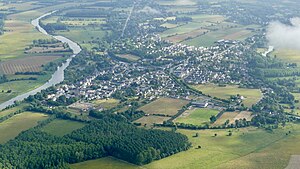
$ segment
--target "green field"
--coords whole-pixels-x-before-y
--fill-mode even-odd
[[[216,126],[220,126],[224,124],[228,119],[229,121],[229,123],[234,123],[235,120],[234,119],[237,115],[238,117],[239,112],[226,112],[222,114],[222,116],[217,119],[217,121],[213,124]]]
[[[214,115],[216,116],[219,112],[218,110],[208,109],[204,108],[206,109],[195,109],[189,110],[184,113],[178,118],[175,121],[175,122],[189,124],[198,125],[209,124],[210,122],[210,118],[213,114]]]
[[[6,101],[19,95],[35,89],[47,82],[50,77],[49,73],[48,75],[41,76],[36,80],[28,80],[16,81],[8,82],[0,84],[0,103],[2,103]],[[9,90],[13,91],[10,93],[6,92]]]
[[[70,133],[75,130],[79,129],[85,126],[85,124],[80,122],[73,121],[67,120],[55,119],[55,120],[51,122],[42,128],[41,130],[50,134],[57,136],[63,136]]]
[[[245,99],[243,101],[244,104],[249,107],[254,104],[258,102],[261,99],[262,95],[259,89],[254,89],[240,88],[236,85],[228,85],[225,87],[220,87],[216,85],[212,84],[209,84],[205,85],[201,85],[191,86],[194,88],[204,93],[205,94],[211,95],[211,96],[223,99],[228,99],[231,97],[229,96],[240,94],[240,95],[245,97]]]
[[[226,22],[224,16],[216,15],[203,15],[199,14],[195,15],[188,14],[190,15],[182,15],[184,16],[191,17],[194,21],[187,23],[183,23],[180,25],[175,25],[165,24],[165,28],[170,28],[161,33],[160,36],[175,43],[179,43],[178,42],[193,46],[209,46],[213,45],[217,41],[222,39],[231,40],[239,40],[243,41],[248,37],[253,35],[254,33],[253,31],[248,29],[249,28],[255,29],[260,27],[256,25],[249,25],[245,26],[236,24],[234,23]]]
[[[92,160],[80,163],[70,165],[71,169],[85,169],[83,168],[90,169],[141,169],[144,167],[141,167],[128,163],[124,161],[119,160],[112,157],[107,157],[99,159],[95,160]]]
[[[282,49],[278,49],[280,50],[276,50],[271,53],[272,56],[275,56],[285,62],[294,63],[295,63],[299,64],[300,62],[300,50],[296,50]]]
[[[97,107],[99,107],[99,106],[105,109],[110,109],[117,106],[120,102],[119,100],[113,99],[104,99],[100,100],[95,100],[91,102]]]
[[[82,45],[80,46],[89,50],[92,50],[94,44],[88,43],[90,40],[95,39],[101,39],[105,37],[106,33],[107,32],[103,31],[100,27],[92,28],[94,27],[76,27],[72,28],[68,31],[60,31],[56,32],[56,34],[64,36]],[[83,30],[84,28],[84,32]]]
[[[25,11],[23,12],[8,15],[4,28],[6,31],[1,37],[0,61],[10,60],[13,60],[17,58],[23,58],[32,55],[28,55],[24,53],[26,47],[30,46],[33,40],[41,39],[45,39],[50,38],[42,34],[37,31],[31,24],[31,20],[36,18],[47,12],[67,7],[74,6],[74,3],[69,3],[50,6],[43,8],[39,8],[32,10],[28,10],[31,2],[25,3],[21,3],[17,5],[18,10]],[[22,94],[26,92],[34,89],[40,86],[46,82],[51,76],[48,73],[47,75],[39,77],[37,81],[29,80],[17,81],[0,84],[0,103],[4,102],[18,95]],[[8,89],[13,91],[11,93],[7,93]],[[33,5],[32,7],[38,7]]]
[[[179,110],[184,106],[188,104],[188,101],[178,99],[166,98],[161,98],[159,99],[154,101],[140,108],[140,110],[144,111],[147,114],[159,114],[172,116],[178,113],[178,109]]]
[[[298,154],[300,150],[300,125],[298,124],[290,124],[284,128],[280,128],[271,132],[267,132],[266,130],[254,128],[253,127],[241,129],[232,129],[234,135],[228,136],[228,130],[202,130],[198,131],[188,130],[179,130],[177,131],[188,136],[193,146],[191,149],[151,163],[141,167],[145,169],[163,169],[167,168],[174,169],[188,169],[195,168],[208,169],[223,168],[227,169],[236,168],[264,168],[281,169],[287,166],[291,155]],[[103,168],[114,169],[123,168],[134,169],[138,167],[118,160],[109,158],[104,158],[71,165],[72,168]],[[197,132],[200,137],[193,137]],[[292,134],[286,135],[290,130]],[[200,149],[196,148],[199,146],[203,147]]]
[[[137,123],[141,123],[142,126],[146,124],[148,126],[152,126],[154,122],[156,124],[161,124],[165,121],[169,120],[170,118],[170,117],[154,116],[145,116],[135,121]]]
[[[16,115],[1,123],[0,124],[0,144],[6,143],[8,141],[14,138],[20,133],[23,131],[27,130],[37,125],[39,121],[45,120],[48,116],[44,114],[39,113],[25,112],[17,115]]]

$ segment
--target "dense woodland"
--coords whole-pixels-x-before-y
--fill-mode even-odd
[[[188,149],[190,145],[186,136],[173,132],[157,130],[147,130],[138,128],[128,123],[120,116],[114,115],[116,116],[105,116],[101,119],[91,122],[81,129],[75,131],[63,137],[57,137],[40,131],[40,128],[48,122],[45,122],[37,127],[21,134],[15,139],[0,147],[0,166],[4,167],[27,168],[52,168],[65,166],[66,163],[74,163],[91,159],[94,159],[110,155],[138,165],[150,163],[154,160],[157,160]]]

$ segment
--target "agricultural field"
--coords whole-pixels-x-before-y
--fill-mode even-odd
[[[19,106],[18,106],[8,109],[0,111],[0,118],[4,117],[11,114],[16,112],[16,111],[20,110],[26,106],[23,104]]]
[[[160,98],[138,109],[143,111],[147,114],[158,114],[170,116],[176,115],[180,109],[184,106],[188,104],[188,101],[178,99],[168,98]]]
[[[143,169],[144,167],[137,166],[126,162],[112,157],[106,157],[100,159],[87,161],[80,163],[78,163],[70,165],[71,169],[81,169],[85,168],[92,169],[119,169]]]
[[[188,110],[181,115],[181,116],[176,119],[175,120],[174,122],[189,124],[196,125],[200,125],[209,124],[210,122],[210,117],[214,115],[215,117],[219,112],[218,110],[202,108],[200,109],[197,108],[195,109]]]
[[[300,102],[300,93],[291,93],[294,95],[295,99],[295,100],[299,100]],[[295,107],[299,109],[300,109],[300,103],[295,103]]]
[[[160,36],[169,41],[176,43],[180,43],[187,44],[193,46],[209,46],[213,45],[217,41],[222,39],[231,40],[244,40],[248,37],[253,35],[255,29],[260,27],[256,25],[252,25],[244,26],[232,23],[226,22],[224,16],[216,15],[182,15],[185,16],[190,17],[194,20],[192,22],[179,24],[168,24],[164,26],[169,29],[161,33]]]
[[[236,26],[231,27],[230,25],[229,29],[227,26],[220,24],[218,30],[209,32],[206,34],[205,35],[196,37],[197,38],[190,39],[182,43],[193,46],[205,46],[205,47],[213,45],[216,41],[224,39],[229,40],[238,40],[242,41],[251,36],[255,34],[251,31],[247,29],[250,28],[257,27],[255,26],[240,26],[234,27]]]
[[[275,56],[285,62],[294,63],[300,64],[300,51],[298,50],[282,49],[278,49],[280,50],[276,50],[271,53],[272,56]]]
[[[177,130],[177,132],[187,135],[193,146],[191,149],[151,163],[140,167],[142,168],[149,169],[157,169],[172,168],[177,169],[200,168],[206,169],[249,168],[264,168],[281,169],[287,166],[292,155],[296,155],[300,150],[300,143],[296,140],[300,139],[300,124],[289,124],[284,128],[280,128],[271,132],[265,130],[252,127],[240,129],[232,129],[232,136],[228,136],[229,130],[201,130],[197,131],[191,130]],[[71,165],[73,169],[86,167],[91,168],[93,167],[98,168],[105,166],[104,168],[112,169],[117,168],[123,168],[134,169],[139,167],[108,157]],[[200,137],[194,137],[197,132]],[[290,130],[291,134],[286,135]],[[201,149],[196,148],[201,145]]]
[[[116,107],[120,102],[119,100],[113,99],[104,99],[100,100],[96,100],[92,101],[92,104],[96,105],[94,106],[96,107],[100,107],[104,109],[110,109]]]
[[[51,122],[42,128],[41,131],[57,136],[61,136],[61,137],[72,132],[73,131],[81,128],[85,126],[85,124],[80,122],[73,121],[67,120],[55,119],[55,120]]]
[[[135,55],[129,54],[118,54],[120,55],[116,55],[121,58],[126,59],[129,61],[134,62],[139,60],[141,58]]]
[[[0,63],[0,73],[3,74],[14,74],[17,72],[38,72],[42,70],[42,66],[47,64],[48,63],[56,60],[62,57],[58,55],[46,55],[44,56],[35,56],[23,58],[12,60],[7,61],[3,62]]]
[[[75,28],[71,28],[67,31],[58,31],[55,33],[66,37],[74,41],[79,43],[81,46],[81,47],[85,48],[89,50],[92,50],[94,44],[88,42],[93,39],[101,39],[105,37],[106,33],[106,31],[104,31],[99,27],[86,27],[82,28],[74,27]],[[84,29],[84,31],[81,30]]]
[[[237,120],[244,119],[244,117],[247,121],[251,121],[251,120],[253,116],[252,117],[252,112],[246,111],[239,112],[235,111],[237,112],[226,112],[221,115],[213,125],[216,126],[220,126],[224,124],[227,120],[229,120],[229,124],[234,124],[236,119]]]
[[[8,141],[14,138],[20,133],[23,131],[27,130],[37,125],[39,121],[41,121],[47,119],[48,116],[44,114],[38,113],[29,112],[26,112],[16,115],[1,123],[0,124],[0,144],[6,143]]]
[[[223,99],[229,99],[230,97],[230,96],[239,94],[245,98],[243,101],[244,104],[249,107],[256,103],[261,99],[262,95],[259,89],[254,89],[240,88],[236,85],[228,85],[225,87],[220,87],[216,85],[212,84],[209,84],[205,85],[199,85],[191,86],[194,88],[200,91],[213,97],[215,97]]]
[[[169,117],[155,116],[151,115],[149,116],[145,116],[135,121],[135,123],[141,123],[142,126],[146,125],[147,126],[151,126],[155,123],[156,124],[161,124],[165,121],[169,120],[171,118]]]
[[[21,94],[25,93],[39,87],[40,86],[49,80],[48,79],[51,77],[49,74],[42,76],[39,76],[37,80],[31,80],[13,81],[0,84],[0,103],[2,103]],[[7,91],[12,91],[10,92]]]

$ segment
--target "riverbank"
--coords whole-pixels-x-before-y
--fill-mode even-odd
[[[81,47],[75,42],[65,37],[61,36],[55,36],[48,34],[48,32],[40,26],[40,20],[47,16],[48,16],[56,12],[57,11],[53,11],[45,14],[33,20],[32,20],[31,24],[41,33],[45,35],[49,36],[63,43],[67,43],[72,51],[73,51],[73,55],[70,56],[63,65],[57,68],[57,69],[52,75],[51,79],[43,85],[35,89],[11,99],[10,100],[0,104],[0,109],[3,109],[9,106],[14,104],[17,101],[21,101],[31,95],[34,95],[39,92],[50,87],[60,83],[64,80],[64,71],[69,65],[72,60],[72,58],[76,56],[81,51]]]

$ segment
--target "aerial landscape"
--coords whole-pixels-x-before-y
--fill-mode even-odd
[[[78,1],[64,0],[0,0],[0,169],[188,169],[300,169],[300,2],[296,0],[82,0]]]

